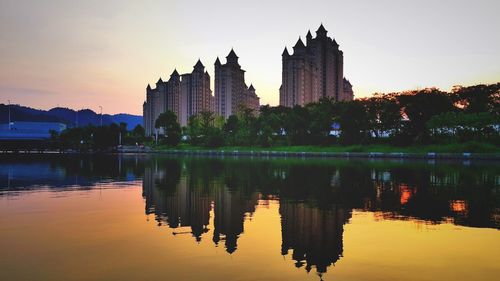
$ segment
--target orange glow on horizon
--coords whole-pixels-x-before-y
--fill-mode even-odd
[[[61,1],[48,0],[44,1],[1,1],[0,6],[0,39],[2,43],[0,55],[0,104],[10,100],[14,103],[44,109],[60,106],[74,109],[89,108],[95,111],[102,105],[105,113],[128,113],[141,115],[147,83],[153,84],[161,77],[166,79],[175,68],[181,73],[191,72],[193,66],[199,57],[211,75],[213,91],[214,62],[217,56],[224,58],[233,46],[238,55],[248,84],[252,83],[263,104],[278,105],[281,80],[281,54],[285,46],[290,49],[299,36],[304,37],[309,29],[314,33],[321,22],[344,51],[344,76],[352,82],[356,98],[367,97],[377,92],[384,93],[430,87],[438,87],[446,92],[459,83],[465,86],[483,83],[492,84],[500,81],[500,41],[496,27],[500,25],[500,18],[496,13],[500,8],[499,1],[455,1],[452,6],[446,1],[415,1],[402,4],[397,1],[387,1],[382,4],[372,1],[324,1],[312,0],[306,3],[296,0],[285,2],[260,0],[240,2],[236,5],[231,1],[152,1],[147,4],[137,1],[125,0],[118,5],[113,1],[82,1],[77,4]],[[246,15],[259,15],[259,20],[249,19]],[[421,21],[421,14],[426,14],[426,21]]]

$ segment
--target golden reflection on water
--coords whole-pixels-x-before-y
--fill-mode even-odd
[[[315,267],[308,273],[305,266],[297,268],[292,249],[282,255],[283,236],[279,200],[259,200],[254,212],[245,214],[243,229],[237,240],[237,250],[229,254],[222,240],[217,244],[213,242],[215,209],[211,208],[207,232],[201,235],[200,242],[191,234],[191,227],[170,228],[164,225],[159,226],[154,214],[146,215],[142,181],[127,186],[101,189],[64,191],[60,192],[42,191],[0,197],[0,280],[320,280],[385,280],[496,280],[500,274],[500,233],[493,229],[458,226],[450,223],[432,224],[410,219],[406,220],[384,219],[381,213],[353,211],[345,225],[337,225],[333,230],[339,237],[322,237],[315,234],[307,239],[297,232],[298,242],[288,233],[285,238],[297,248],[297,243],[314,243],[314,239],[328,239],[339,242],[343,250],[339,259],[322,274]],[[296,213],[304,212],[308,205],[297,205]],[[322,218],[330,219],[344,214],[334,213]],[[307,214],[318,210],[308,210]],[[284,204],[281,213],[285,214]]]

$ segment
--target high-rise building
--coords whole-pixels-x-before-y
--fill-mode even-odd
[[[210,87],[210,76],[204,67],[199,59],[191,73],[180,75],[175,69],[167,82],[160,78],[156,84],[156,88],[152,89],[149,84],[146,91],[146,100],[143,105],[143,119],[146,135],[150,136],[155,134],[155,122],[159,115],[168,110],[175,113],[181,126],[186,126],[188,122],[189,117],[203,111],[210,111],[214,112],[214,99]]]
[[[231,115],[236,114],[241,107],[246,107],[258,112],[259,108],[259,99],[255,92],[255,88],[251,84],[250,88],[246,85],[244,76],[245,72],[238,63],[238,57],[232,48],[230,52],[226,57],[227,63],[222,65],[218,57],[214,63],[215,69],[215,90],[216,112],[219,115],[227,118]]]
[[[293,54],[290,55],[286,47],[282,55],[282,84],[280,88],[280,105],[290,107],[297,105],[304,105],[313,102],[315,102],[324,97],[332,98],[338,101],[353,99],[352,87],[349,82],[346,88],[344,84],[343,69],[343,54],[335,40],[327,36],[327,31],[321,24],[314,39],[310,31],[306,34],[306,45],[300,37],[293,48]]]
[[[149,136],[154,135],[155,129],[155,121],[158,117],[160,113],[160,110],[158,110],[158,105],[160,104],[159,99],[160,94],[159,93],[158,88],[152,89],[149,83],[146,90],[146,100],[143,105],[143,121],[146,135]]]
[[[187,125],[189,117],[197,114],[203,111],[209,111],[214,112],[213,105],[213,100],[212,92],[210,88],[210,76],[203,65],[199,59],[191,74],[183,74],[181,77],[181,81],[180,85],[181,89],[181,101],[182,107],[186,109],[186,112],[182,112],[180,116],[180,124],[183,126]]]

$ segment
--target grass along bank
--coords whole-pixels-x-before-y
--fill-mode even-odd
[[[466,142],[463,143],[423,145],[399,146],[395,146],[379,144],[361,145],[352,145],[344,146],[340,145],[322,146],[315,146],[311,145],[303,146],[274,146],[270,147],[250,146],[228,146],[213,148],[197,146],[193,146],[188,144],[180,144],[177,146],[157,145],[151,145],[151,149],[158,151],[180,150],[191,151],[211,150],[214,151],[252,151],[256,152],[263,151],[290,152],[325,152],[340,153],[344,152],[379,153],[421,153],[423,154],[432,152],[439,153],[500,153],[500,146],[487,143],[477,142]]]

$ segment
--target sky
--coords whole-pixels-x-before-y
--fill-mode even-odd
[[[449,91],[453,85],[468,85],[500,82],[500,1],[468,0],[431,0],[410,1],[400,0],[302,1],[246,0],[177,1],[93,0],[79,1],[69,0],[0,0],[0,103],[12,103],[47,109],[57,106],[98,110],[101,105],[104,113],[123,113],[141,114],[147,83],[153,84],[161,77],[167,80],[175,68],[181,73],[190,73],[199,57],[212,77],[213,90],[213,65],[218,55],[225,64],[225,57],[233,47],[246,74],[247,85],[253,84],[263,104],[278,105],[281,80],[281,54],[285,46],[290,50],[299,37],[304,38],[309,28],[313,34],[322,23],[344,52],[344,74],[353,84],[355,97],[365,97],[377,92],[389,92],[429,87],[437,87]]]

